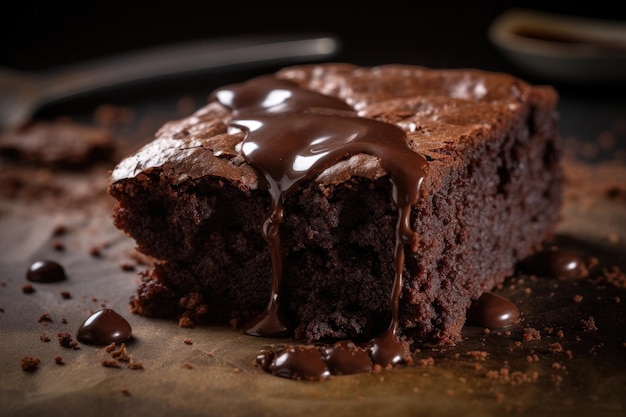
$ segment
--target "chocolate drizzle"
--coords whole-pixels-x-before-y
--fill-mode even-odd
[[[398,322],[405,246],[416,252],[418,245],[417,236],[411,225],[411,210],[418,202],[420,188],[424,175],[425,159],[408,148],[404,131],[396,125],[358,116],[348,104],[338,98],[299,88],[294,82],[264,75],[244,83],[225,87],[215,91],[211,98],[232,110],[233,116],[230,125],[244,130],[246,135],[241,145],[242,152],[247,162],[261,172],[268,184],[271,201],[262,232],[270,247],[272,267],[272,288],[268,306],[258,318],[243,328],[248,335],[283,337],[290,334],[290,325],[282,314],[281,306],[284,254],[281,246],[279,229],[284,216],[283,205],[286,196],[302,182],[314,177],[338,162],[355,154],[364,153],[378,157],[383,168],[388,172],[392,186],[392,198],[398,210],[394,252],[394,279],[391,296],[391,321],[387,330],[372,341],[370,352],[375,363],[384,366],[400,363],[404,355],[403,345],[396,338]]]

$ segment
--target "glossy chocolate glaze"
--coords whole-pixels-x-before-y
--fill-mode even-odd
[[[394,254],[395,277],[391,297],[392,318],[387,330],[372,341],[370,353],[374,363],[385,366],[401,363],[405,355],[403,346],[396,338],[399,303],[402,286],[402,273],[405,246],[417,251],[417,236],[410,223],[411,208],[418,203],[420,185],[424,176],[425,159],[408,148],[404,131],[396,125],[358,116],[351,107],[341,100],[315,92],[301,89],[294,83],[269,76],[263,76],[239,85],[227,86],[215,91],[210,97],[233,111],[230,125],[244,130],[247,134],[240,147],[246,161],[260,171],[267,181],[271,202],[262,232],[270,247],[272,266],[272,288],[268,306],[258,318],[243,328],[247,334],[270,337],[289,336],[291,328],[281,311],[281,289],[283,281],[283,253],[279,232],[283,217],[283,204],[285,197],[303,181],[319,174],[325,169],[350,156],[363,153],[376,156],[389,174],[392,185],[392,198],[398,210]],[[288,362],[296,361],[301,354],[294,351]]]
[[[131,326],[125,318],[115,311],[111,309],[102,309],[89,316],[83,323],[78,330],[76,336],[77,340],[83,343],[91,345],[107,345],[111,343],[120,343],[132,338],[132,330]]]

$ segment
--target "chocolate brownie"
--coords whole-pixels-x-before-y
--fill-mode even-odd
[[[382,348],[396,338],[414,346],[419,343],[445,344],[458,342],[470,303],[512,274],[515,265],[551,237],[559,217],[562,184],[556,91],[548,86],[533,86],[510,75],[471,69],[439,70],[399,65],[360,67],[342,62],[291,67],[213,92],[207,104],[189,117],[167,123],[158,132],[155,140],[120,162],[111,174],[109,192],[116,200],[113,223],[136,241],[139,250],[157,260],[144,277],[131,303],[134,312],[149,316],[178,318],[181,324],[227,322],[251,335],[290,336],[309,341],[350,338],[357,341],[377,340]]]

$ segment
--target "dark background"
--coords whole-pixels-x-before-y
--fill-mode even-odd
[[[113,1],[64,2],[39,0],[15,2],[3,6],[0,34],[0,65],[26,71],[41,71],[103,56],[174,42],[239,35],[322,33],[338,36],[343,48],[333,60],[365,65],[393,63],[416,64],[439,68],[469,67],[508,72],[538,83],[544,82],[522,72],[506,60],[488,41],[487,30],[491,22],[504,11],[511,8],[527,8],[579,16],[626,21],[626,15],[619,2],[600,1],[570,2],[486,0],[455,2],[449,0],[356,2],[323,1],[261,2],[162,0],[117,2]],[[563,97],[563,127],[565,135],[577,135],[590,138],[598,135],[626,111],[625,89],[556,84]],[[253,74],[232,70],[225,73],[202,74],[155,85],[122,89],[108,92],[95,98],[65,104],[43,112],[75,112],[78,108],[87,110],[103,100],[123,105],[138,105],[138,101],[158,101],[185,94],[208,95],[212,89],[224,83],[246,78]]]
[[[455,2],[450,0],[353,2],[325,1],[258,2],[169,0],[139,1],[37,1],[11,2],[2,12],[0,64],[20,69],[37,70],[70,62],[164,43],[237,34],[326,32],[339,36],[344,46],[340,59],[368,65],[393,62],[410,63],[439,67],[473,66],[488,69],[502,69],[507,67],[487,42],[486,31],[493,19],[505,10],[515,7],[522,7],[581,16],[625,20],[626,16],[619,2],[602,0],[598,1],[572,2],[484,0]]]

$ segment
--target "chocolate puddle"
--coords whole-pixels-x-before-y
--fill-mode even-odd
[[[346,103],[333,97],[302,89],[290,81],[276,79],[272,76],[263,76],[241,84],[229,86],[216,90],[210,97],[234,111],[230,125],[243,129],[247,133],[241,148],[247,162],[259,170],[267,181],[271,200],[269,210],[263,226],[262,234],[270,246],[272,267],[272,288],[267,307],[261,315],[243,328],[246,334],[269,337],[284,337],[290,335],[291,329],[281,310],[281,295],[284,256],[279,233],[284,214],[283,205],[286,196],[303,181],[311,178],[343,159],[355,154],[364,153],[378,157],[384,169],[389,172],[392,185],[392,198],[398,210],[394,252],[394,267],[395,273],[390,303],[392,315],[388,329],[372,341],[369,352],[375,364],[385,366],[403,363],[405,356],[405,347],[397,339],[399,301],[402,288],[402,273],[405,245],[417,251],[418,238],[410,223],[411,208],[417,204],[426,160],[407,147],[405,131],[395,125],[361,117]],[[287,363],[298,362],[300,357],[309,357],[296,348],[289,352]],[[281,375],[289,372],[273,370]]]

